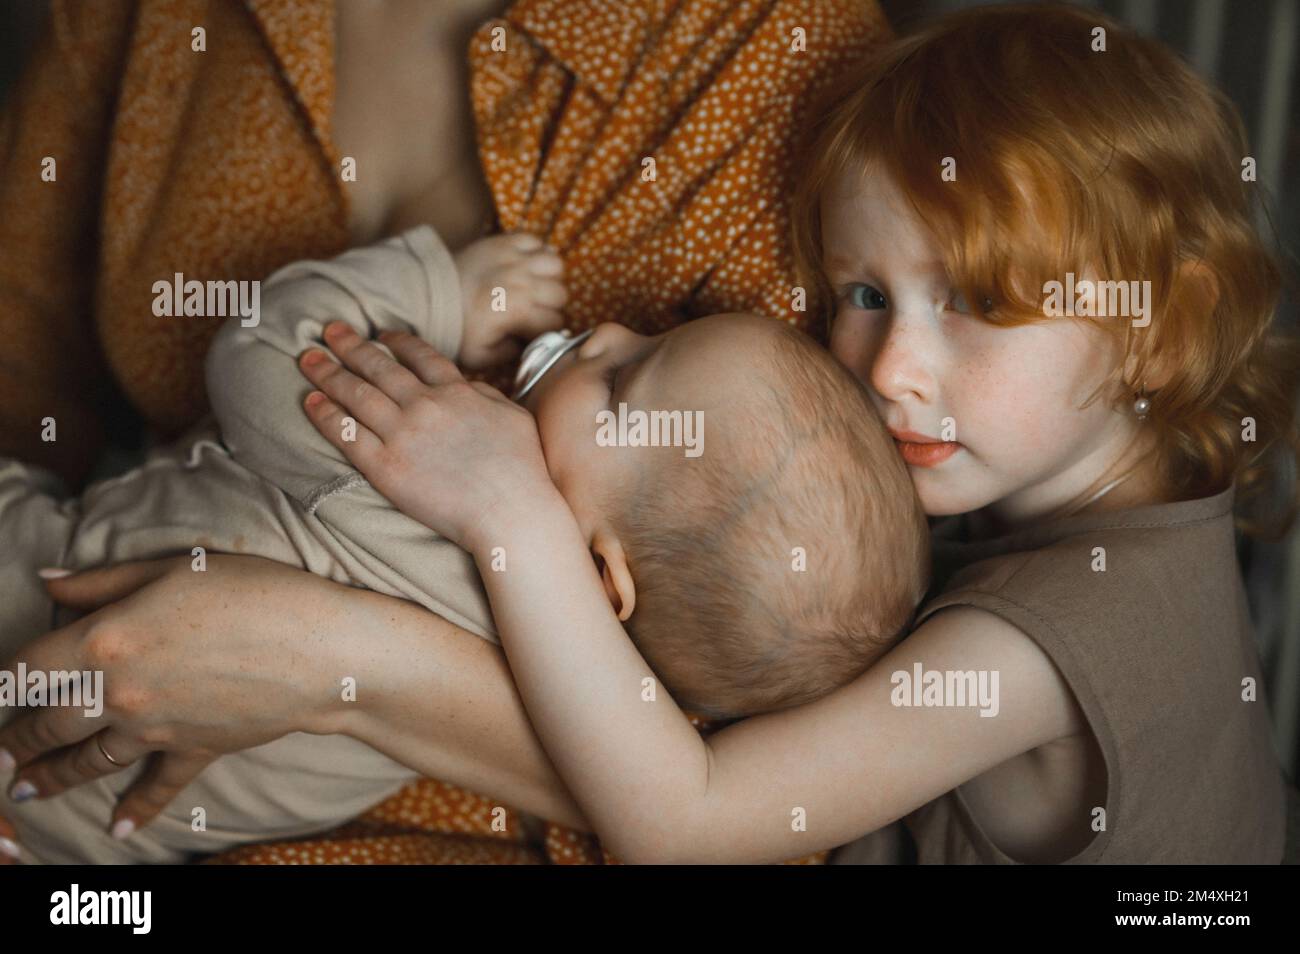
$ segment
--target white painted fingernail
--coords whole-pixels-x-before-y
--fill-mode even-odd
[[[19,860],[21,852],[19,846],[10,839],[0,836],[0,853],[12,859]]]
[[[135,830],[136,826],[134,821],[130,819],[121,819],[114,824],[111,829],[111,835],[114,839],[123,840],[129,837]]]
[[[0,772],[8,772],[15,768],[16,762],[11,753],[6,749],[0,747]]]
[[[73,571],[67,569],[54,567],[38,568],[37,575],[43,579],[57,579],[73,575]]]
[[[36,787],[30,780],[24,779],[14,784],[10,791],[10,797],[15,802],[24,802],[34,797],[39,793]]]

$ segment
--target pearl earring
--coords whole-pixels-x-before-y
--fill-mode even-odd
[[[1134,403],[1133,408],[1135,415],[1139,421],[1144,421],[1147,417],[1150,411],[1151,403],[1145,392],[1145,387],[1143,386],[1141,393]]]

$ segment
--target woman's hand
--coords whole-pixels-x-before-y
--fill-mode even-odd
[[[292,731],[333,732],[331,718],[340,699],[338,669],[331,667],[328,636],[353,605],[335,596],[345,588],[295,568],[256,557],[211,554],[204,572],[192,571],[188,557],[119,564],[46,582],[54,600],[93,613],[29,643],[5,668],[13,672],[21,661],[29,671],[102,671],[103,713],[88,719],[81,708],[55,707],[24,709],[0,731],[0,745],[18,764],[10,796],[48,797],[159,752],[127,793],[114,815],[114,833],[123,837],[150,820],[216,756],[266,743]]]
[[[0,866],[16,864],[19,850],[16,840],[16,833],[13,826],[0,814]]]
[[[326,344],[342,361],[342,367],[314,348],[304,353],[299,367],[319,390],[307,396],[304,409],[316,427],[398,509],[478,556],[494,543],[498,530],[537,506],[555,504],[560,498],[548,476],[533,416],[484,383],[468,383],[453,363],[420,338],[406,333],[385,333],[379,337],[403,362],[399,364],[340,321],[325,327]]]

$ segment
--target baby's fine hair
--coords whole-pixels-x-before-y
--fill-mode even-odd
[[[1297,437],[1294,407],[1300,352],[1293,334],[1281,334],[1274,319],[1282,275],[1280,262],[1256,231],[1251,214],[1258,197],[1243,125],[1234,105],[1170,50],[1095,11],[1059,4],[985,6],[947,15],[871,54],[828,87],[810,107],[791,214],[796,270],[824,319],[831,319],[834,297],[822,267],[820,204],[828,183],[837,175],[882,171],[897,183],[933,236],[955,285],[991,324],[1011,326],[1045,319],[1043,285],[1092,270],[1104,281],[1150,281],[1149,326],[1116,317],[1085,318],[1116,337],[1120,359],[1096,393],[1127,407],[1146,389],[1161,482],[1168,499],[1193,499],[1219,493],[1236,480],[1239,526],[1248,533],[1271,536],[1286,531],[1296,512]]]
[[[806,703],[850,681],[904,634],[928,585],[930,551],[926,518],[903,462],[863,386],[823,348],[791,325],[774,321],[750,405],[729,407],[709,430],[709,451],[697,459],[674,458],[670,474],[653,467],[631,505],[612,508],[638,595],[627,629],[645,658],[683,709],[710,718],[734,718]]]

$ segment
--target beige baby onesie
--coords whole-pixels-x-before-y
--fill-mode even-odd
[[[295,262],[272,275],[262,287],[260,321],[251,328],[232,317],[216,336],[207,358],[207,385],[215,416],[125,475],[91,485],[79,499],[57,500],[47,472],[0,457],[0,638],[0,654],[8,656],[34,637],[77,616],[51,604],[34,572],[43,565],[82,569],[107,563],[205,551],[257,555],[306,569],[320,576],[413,601],[468,630],[496,643],[489,607],[471,556],[394,508],[320,435],[302,411],[302,400],[313,387],[296,367],[299,353],[320,341],[329,320],[345,320],[366,338],[386,329],[411,330],[454,359],[461,345],[462,313],[458,274],[448,251],[431,227],[423,226],[369,247],[351,250],[328,262]],[[50,799],[4,804],[29,862],[175,862],[249,842],[293,838],[334,827],[395,792],[417,774],[350,737],[298,734],[218,759],[152,823],[122,842],[107,835],[112,808],[143,763]],[[357,638],[382,639],[383,633],[357,633]],[[10,718],[15,710],[0,708],[0,719]]]

